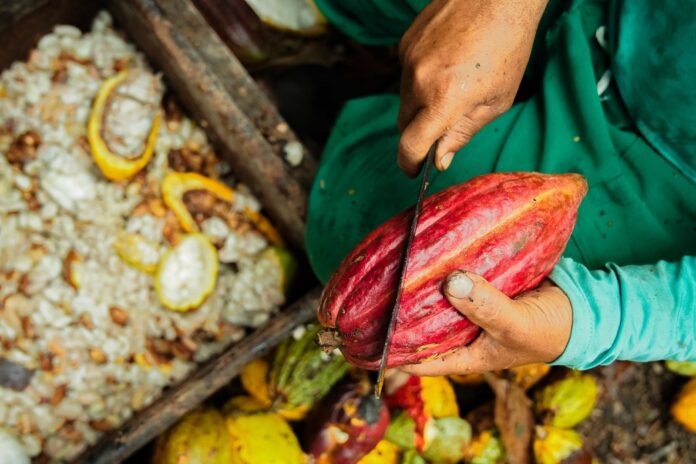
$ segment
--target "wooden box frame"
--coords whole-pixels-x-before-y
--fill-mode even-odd
[[[237,177],[251,188],[276,226],[298,252],[304,249],[303,243],[307,193],[315,173],[316,161],[305,148],[301,163],[293,167],[285,160],[284,147],[289,143],[299,143],[296,136],[274,106],[260,90],[241,64],[207,23],[190,0],[113,0],[91,1],[67,0],[11,0],[0,5],[0,70],[8,67],[13,61],[25,59],[29,50],[57,24],[71,24],[85,28],[99,9],[107,9],[137,47],[162,74],[189,114],[202,124],[219,154],[230,164]],[[99,464],[122,462],[235,377],[244,364],[268,351],[300,324],[310,321],[314,316],[321,290],[318,286],[285,308],[269,322],[206,363],[200,366],[184,381],[166,390],[156,402],[137,413],[118,429],[107,433],[73,462]]]

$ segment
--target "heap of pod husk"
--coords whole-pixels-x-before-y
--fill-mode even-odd
[[[244,367],[237,388],[244,392],[230,398],[219,408],[204,406],[192,412],[158,439],[153,464],[188,463],[265,463],[269,462],[333,464],[444,464],[462,462],[477,464],[503,464],[510,458],[502,428],[507,427],[494,414],[494,403],[485,403],[463,415],[461,399],[492,381],[508,382],[508,389],[517,389],[528,399],[533,420],[527,459],[514,461],[544,464],[592,463],[592,456],[581,435],[574,428],[592,414],[601,390],[593,374],[538,364],[528,365],[478,376],[426,377],[390,374],[382,401],[372,395],[373,386],[369,372],[350,367],[340,354],[326,355],[315,343],[319,325],[311,324],[296,330],[279,345],[270,356],[254,360]],[[676,420],[696,432],[696,377],[687,383],[671,408]]]
[[[666,361],[666,366],[669,370],[680,375],[688,377],[692,377],[682,388],[671,407],[670,411],[674,419],[688,430],[692,432],[696,433],[696,362],[684,362]]]
[[[314,341],[319,327],[311,324],[284,340],[276,349],[271,362],[261,358],[253,361],[244,368],[241,376],[245,394],[232,397],[219,409],[207,407],[189,413],[176,425],[159,438],[153,460],[153,464],[177,464],[230,463],[246,464],[280,462],[291,464],[306,462],[306,456],[289,422],[303,419],[312,408],[347,373],[348,365],[340,355],[328,355],[320,350]]]
[[[535,411],[540,424],[535,429],[533,448],[535,459],[538,464],[552,464],[564,462],[590,462],[590,455],[583,443],[582,437],[572,429],[589,416],[596,404],[598,393],[598,384],[595,378],[589,374],[582,374],[577,371],[570,371],[566,377],[545,387],[541,390],[536,392]]]
[[[264,359],[256,359],[244,367],[240,377],[246,392],[264,408],[277,413],[288,420],[302,420],[313,406],[327,394],[335,383],[343,377],[348,370],[348,365],[341,355],[337,353],[327,354],[320,350],[315,341],[320,326],[312,324],[300,330],[280,343],[276,350],[271,363]]]
[[[458,398],[484,387],[487,378],[503,379],[523,391],[530,401],[534,419],[528,458],[524,462],[543,464],[595,463],[582,435],[573,429],[589,416],[595,408],[600,388],[593,374],[535,364],[480,376],[454,377],[390,377],[384,399],[378,401],[372,394],[373,385],[367,372],[350,368],[340,355],[328,358],[312,340],[318,329],[316,325],[309,325],[283,341],[270,358],[258,358],[245,367],[240,384],[245,393],[234,396],[219,408],[204,406],[190,413],[158,439],[153,464],[188,463],[265,463],[270,462],[332,464],[444,464],[462,462],[477,464],[500,464],[511,462],[491,403],[485,403],[463,416]],[[671,408],[676,421],[696,432],[696,381],[688,381]]]
[[[340,354],[326,355],[314,341],[319,328],[315,323],[297,330],[283,341],[270,356],[257,359],[245,366],[236,388],[244,392],[230,398],[219,407],[204,406],[188,414],[176,425],[159,438],[152,464],[246,463],[389,464],[413,464],[469,462],[479,464],[506,463],[506,448],[488,403],[488,411],[479,417],[474,415],[462,416],[458,396],[470,389],[485,387],[483,377],[457,378],[390,375],[383,400],[375,399],[370,373],[350,367]],[[588,455],[581,436],[570,428],[588,416],[595,404],[597,385],[592,376],[571,371],[556,381],[548,382],[549,366],[530,365],[489,374],[510,382],[533,398],[536,421],[533,455],[538,463],[570,462]]]

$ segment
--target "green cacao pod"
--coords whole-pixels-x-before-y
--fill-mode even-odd
[[[596,403],[598,392],[597,380],[589,374],[581,374],[577,371],[573,371],[570,375],[563,379],[547,386],[536,394],[535,409],[544,424],[562,428],[572,428],[586,418],[592,411]]]
[[[278,346],[273,360],[269,377],[270,396],[273,400],[273,409],[277,411],[288,420],[301,420],[313,406],[327,394],[331,389],[348,371],[348,364],[340,353],[326,353],[322,351],[316,341],[320,326],[312,324],[302,330],[296,331],[292,336],[288,337]]]

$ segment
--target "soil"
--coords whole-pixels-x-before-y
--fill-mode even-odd
[[[606,464],[647,463],[696,463],[696,434],[689,432],[671,419],[669,412],[669,407],[681,387],[688,380],[665,370],[662,363],[650,363],[642,364],[621,362],[593,370],[601,381],[603,388],[597,406],[589,418],[578,426],[577,430],[586,438],[588,447],[599,461]]]

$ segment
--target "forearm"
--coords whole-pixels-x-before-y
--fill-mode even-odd
[[[563,259],[549,277],[568,295],[573,307],[573,325],[569,342],[563,354],[552,363],[582,369],[610,363],[615,360],[650,361],[669,359],[680,360],[696,360],[696,257],[686,257],[675,263],[660,262],[655,265],[621,267],[611,264],[604,270],[590,271],[583,266],[568,259]]]

